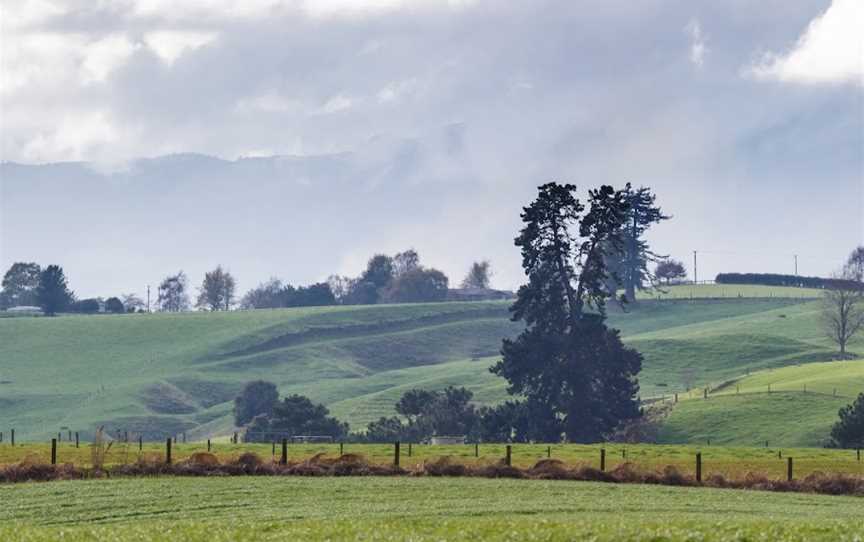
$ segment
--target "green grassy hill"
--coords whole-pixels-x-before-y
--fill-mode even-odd
[[[103,423],[110,428],[142,431],[151,436],[186,431],[193,437],[226,435],[233,431],[230,402],[244,382],[260,377],[277,383],[281,393],[300,393],[325,404],[357,430],[379,416],[393,414],[393,404],[403,391],[412,387],[439,388],[452,384],[472,388],[479,403],[495,403],[506,397],[504,382],[487,371],[496,358],[502,338],[518,334],[520,326],[507,320],[507,303],[490,302],[268,310],[243,312],[0,319],[0,431],[15,427],[21,439],[44,438],[65,426],[86,432]],[[832,350],[817,325],[818,303],[794,297],[765,296],[762,290],[753,291],[760,298],[645,300],[625,311],[610,310],[610,323],[622,330],[625,341],[646,354],[641,379],[643,397],[663,396],[688,387],[717,384],[752,371],[830,358]],[[710,287],[701,287],[705,297],[715,297]]]
[[[838,410],[853,401],[858,394],[864,392],[864,360],[855,360],[805,364],[758,372],[725,384],[704,400],[698,392],[693,399],[684,395],[661,425],[659,441],[669,443],[707,443],[745,445],[763,445],[767,440],[770,446],[821,446],[837,417]]]

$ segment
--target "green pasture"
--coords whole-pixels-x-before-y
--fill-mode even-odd
[[[701,390],[679,396],[679,402],[660,426],[659,441],[669,443],[712,443],[747,446],[757,446],[767,441],[772,446],[820,446],[825,444],[832,425],[837,421],[840,408],[854,401],[858,394],[864,392],[864,360],[819,362],[759,371],[725,384],[711,392],[708,399],[704,399]]]
[[[89,436],[96,427],[141,433],[153,440],[184,432],[196,439],[225,437],[233,432],[232,400],[245,381],[261,378],[276,382],[282,394],[300,393],[324,404],[358,430],[377,417],[394,414],[393,405],[403,391],[415,387],[434,389],[450,385],[467,386],[480,404],[494,404],[506,398],[505,383],[487,370],[496,361],[502,338],[516,336],[521,326],[508,320],[507,302],[487,302],[314,308],[215,313],[73,316],[50,318],[12,318],[0,320],[0,432],[15,428],[20,441],[46,439],[66,427]],[[610,306],[609,324],[622,330],[623,339],[646,357],[640,377],[643,398],[660,398],[695,387],[716,386],[751,372],[829,359],[834,351],[818,324],[820,302],[779,295],[772,298],[645,300],[623,310]],[[852,344],[853,351],[864,343]]]
[[[854,541],[864,536],[861,498],[676,487],[602,484],[580,482],[457,478],[299,478],[234,477],[222,478],[165,478],[101,480],[0,486],[0,539],[17,541],[166,540],[234,541],[241,540],[401,540],[424,541],[459,540],[714,541]]]
[[[823,290],[812,288],[786,287],[744,284],[676,284],[667,286],[661,285],[654,289],[642,291],[637,294],[640,298],[651,299],[719,298],[723,299],[740,298],[788,298],[811,299],[820,297]]]

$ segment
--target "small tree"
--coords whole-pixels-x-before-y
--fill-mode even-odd
[[[682,279],[687,276],[686,268],[682,262],[672,259],[669,259],[659,262],[655,270],[655,275],[658,280],[665,281],[668,285],[672,280]]]
[[[860,246],[853,250],[848,259],[847,264],[847,269],[849,270],[850,278],[859,282],[864,282],[864,246]]]
[[[205,277],[199,290],[199,295],[196,305],[199,309],[203,309],[212,311],[229,310],[234,303],[236,282],[233,276],[220,265],[212,271],[205,273]]]
[[[124,313],[125,309],[124,305],[120,299],[116,297],[111,297],[106,300],[104,305],[105,309],[105,312],[117,314]]]
[[[396,254],[393,258],[393,271],[394,277],[396,277],[419,268],[420,266],[418,252],[412,248]]]
[[[268,416],[272,414],[274,406],[278,401],[278,391],[276,385],[270,382],[259,380],[246,383],[239,396],[234,399],[234,409],[235,425],[239,427],[245,425],[251,421],[257,416],[261,415]]]
[[[835,423],[831,431],[831,437],[834,445],[843,448],[860,448],[864,447],[864,393],[860,393],[855,402],[840,409],[839,414],[839,421]]]
[[[35,263],[15,262],[5,274],[2,281],[2,292],[0,292],[0,308],[5,308],[17,306],[32,306],[37,304],[37,290],[40,282],[41,270],[40,266]]]
[[[121,295],[122,304],[127,312],[133,313],[139,310],[144,310],[145,304],[143,300],[135,294],[130,293]]]
[[[188,282],[185,273],[181,270],[177,274],[166,277],[159,285],[157,303],[161,311],[168,312],[181,312],[189,309]]]
[[[248,291],[243,297],[240,304],[242,309],[253,309],[276,308],[283,306],[283,285],[280,279],[272,278],[267,281]]]
[[[446,298],[448,289],[448,279],[444,273],[435,269],[426,269],[421,267],[410,270],[396,277],[390,286],[382,294],[382,299],[387,302],[398,303],[429,302],[442,301]]]
[[[854,271],[848,267],[841,273],[833,277],[840,280],[831,281],[824,291],[823,300],[822,319],[827,336],[838,345],[840,359],[848,358],[847,349],[848,342],[864,327],[864,288],[861,283],[854,280],[853,275]]]
[[[53,316],[69,307],[74,300],[74,295],[68,287],[66,278],[62,268],[56,265],[49,265],[40,275],[40,279],[36,295],[38,303],[46,316]]]
[[[491,271],[491,263],[487,260],[472,263],[466,276],[461,283],[461,288],[471,288],[488,289],[490,286],[492,272]]]

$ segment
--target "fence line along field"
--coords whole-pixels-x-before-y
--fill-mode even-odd
[[[420,541],[489,539],[493,540],[596,541],[610,542],[619,540],[714,541],[769,540],[773,541],[860,540],[864,533],[860,498],[744,491],[531,480],[456,478],[315,478],[149,478],[0,485],[0,539],[37,541],[62,539],[75,542],[88,540],[151,541],[170,539],[198,541],[297,540],[405,540]]]
[[[643,470],[661,470],[670,465],[685,474],[694,475],[696,454],[700,454],[704,476],[717,474],[729,479],[741,479],[748,474],[759,474],[778,479],[787,477],[788,458],[794,458],[795,478],[803,478],[814,473],[864,475],[864,463],[860,450],[839,450],[812,448],[800,448],[756,447],[698,446],[606,443],[591,445],[563,444],[510,444],[512,466],[526,469],[547,458],[559,460],[572,467],[600,467],[602,454],[605,468],[611,470],[626,463]],[[432,445],[401,443],[399,453],[400,465],[410,470],[413,466],[445,458],[453,462],[471,466],[501,462],[506,456],[506,444]],[[288,461],[303,461],[321,455],[336,459],[342,454],[357,454],[374,464],[387,465],[394,463],[395,444],[341,443],[305,444],[289,443],[286,448]],[[104,466],[128,465],[140,461],[165,462],[167,443],[144,443],[115,441],[104,455]],[[254,453],[265,461],[278,462],[281,458],[282,444],[211,442],[209,449],[222,463],[235,460],[244,453]],[[0,445],[0,466],[19,463],[50,464],[52,444],[27,443],[14,446]],[[83,443],[77,449],[73,443],[60,442],[56,449],[56,464],[70,463],[81,468],[92,468],[91,445]],[[208,451],[207,443],[171,443],[171,457],[173,462],[183,462],[196,453]]]

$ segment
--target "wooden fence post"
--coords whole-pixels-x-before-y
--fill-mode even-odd
[[[408,445],[408,456],[409,458],[412,457],[412,443],[409,442]]]
[[[75,447],[78,448],[79,448],[80,441],[79,440],[79,434],[76,430],[75,435]]]
[[[788,456],[787,461],[787,481],[791,482],[793,479],[793,458]]]
[[[394,465],[399,468],[400,462],[400,443],[401,442],[397,441],[394,444]]]
[[[507,444],[506,449],[505,463],[508,467],[512,465],[512,450],[511,445]]]
[[[605,471],[606,463],[606,453],[605,448],[601,448],[600,453],[600,469],[601,471]]]
[[[287,465],[288,457],[288,451],[287,438],[282,438],[282,446],[281,453],[280,464]]]
[[[71,442],[72,438],[72,431],[70,430],[68,430],[68,438],[67,440]]]
[[[51,465],[56,465],[57,461],[57,439],[52,438],[51,445]]]
[[[143,435],[139,435],[138,444],[139,442],[139,452],[143,452]]]
[[[237,432],[234,432],[233,437],[233,444],[237,444],[238,442],[238,436]]]
[[[0,443],[4,442],[3,441],[3,433],[4,432],[0,431]]]
[[[857,461],[861,462],[861,450],[860,448],[856,450],[857,454]]]
[[[172,445],[172,440],[169,436],[166,440],[166,464],[170,465],[172,461],[171,453]]]
[[[209,439],[207,439],[207,451],[210,452],[211,450],[211,440]]]
[[[702,456],[701,452],[696,454],[696,482],[702,482]]]
[[[340,456],[344,455],[344,443],[340,442],[339,447],[340,452]]]
[[[479,443],[475,443],[475,458],[479,458]]]
[[[551,458],[551,446],[547,446],[547,458]]]
[[[275,447],[276,445],[275,441],[272,441],[271,443],[272,447],[271,456],[274,457],[275,457]]]
[[[15,428],[11,429],[11,444],[14,448],[15,445]]]

